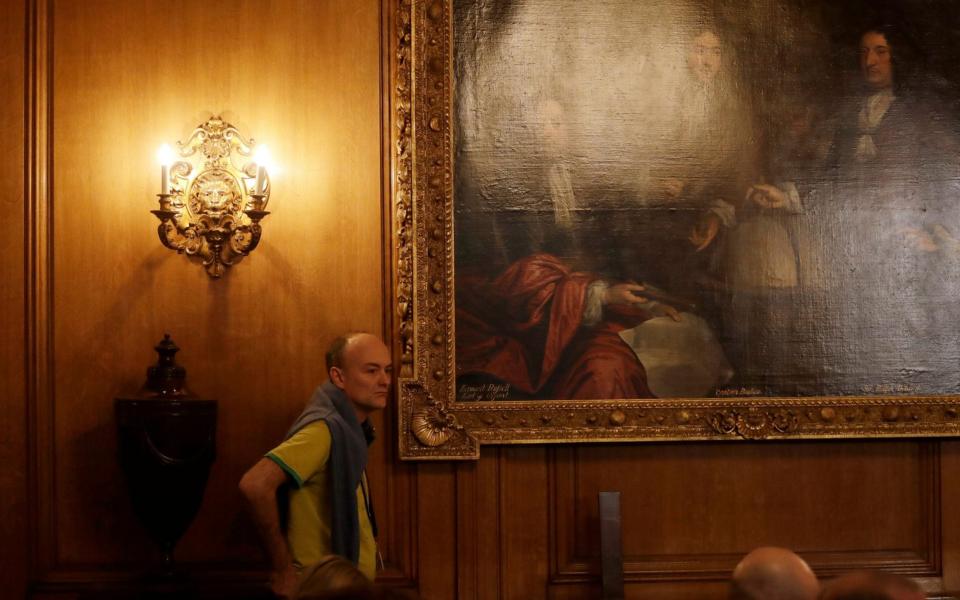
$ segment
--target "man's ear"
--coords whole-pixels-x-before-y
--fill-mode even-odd
[[[331,382],[338,388],[342,389],[344,388],[343,371],[338,367],[332,367],[329,371],[329,377]]]

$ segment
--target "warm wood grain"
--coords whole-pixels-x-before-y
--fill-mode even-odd
[[[25,112],[26,60],[25,20],[27,3],[21,0],[0,3],[0,80],[6,83],[0,90],[0,136],[4,141],[5,153],[0,165],[0,265],[0,333],[0,377],[4,390],[0,403],[0,500],[0,577],[0,589],[14,597],[22,597],[25,592],[29,551],[27,527],[29,510],[27,499],[27,394],[24,315],[26,304],[24,217],[26,208],[24,179],[26,116]]]
[[[454,555],[457,544],[457,534],[456,525],[459,514],[456,509],[458,497],[454,465],[436,463],[419,465],[417,469],[417,505],[409,512],[416,517],[419,527],[417,532],[416,549],[418,560],[417,582],[424,600],[439,600],[457,597],[457,573]]]
[[[956,499],[960,497],[960,442],[952,441],[945,441],[940,444],[942,449],[941,464],[941,492],[944,503],[942,514],[942,537],[943,587],[947,590],[951,590],[960,594],[960,513]]]
[[[598,573],[599,539],[596,497],[600,490],[622,491],[625,572],[627,581],[725,578],[742,555],[758,545],[781,545],[802,552],[818,572],[824,575],[857,568],[891,567],[914,576],[932,576],[939,571],[939,466],[933,444],[856,442],[852,443],[771,443],[747,445],[704,444],[692,445],[586,447],[557,452],[557,495],[553,499],[556,517],[558,576],[571,581],[588,574],[594,579]]]
[[[725,578],[740,555],[758,544],[785,544],[803,551],[823,576],[863,566],[889,568],[923,579],[934,588],[939,587],[941,537],[938,528],[939,463],[936,444],[909,442],[836,442],[791,444],[598,446],[549,450],[527,448],[485,449],[479,464],[458,467],[456,565],[460,598],[582,598],[596,595],[596,490],[624,489],[624,538],[628,561],[628,596],[638,598],[723,597]],[[420,494],[448,496],[450,483],[445,477],[420,478]],[[448,597],[431,583],[443,577],[433,571],[445,565],[423,559],[432,571],[421,588],[429,598]],[[550,547],[551,574],[540,572],[540,565]],[[431,537],[436,528],[424,526],[433,543],[443,543],[443,536]]]
[[[152,346],[168,331],[183,349],[178,357],[188,370],[188,381],[199,396],[220,399],[218,453],[201,513],[177,550],[183,561],[256,563],[260,560],[234,490],[240,473],[276,442],[322,376],[323,351],[334,334],[353,329],[379,331],[381,322],[378,2],[224,1],[189,3],[66,0],[53,3],[53,191],[53,301],[52,396],[39,399],[42,415],[52,423],[55,442],[51,470],[41,475],[54,483],[55,546],[47,549],[58,568],[93,564],[119,568],[155,555],[133,518],[116,463],[111,402],[116,394],[137,390],[153,355]],[[273,197],[260,248],[219,281],[211,281],[200,267],[159,246],[152,214],[158,177],[153,155],[158,144],[183,138],[209,111],[218,112],[270,147],[282,170],[273,179]],[[373,467],[373,478],[385,480],[385,469]]]
[[[745,552],[758,545],[776,544],[798,549],[825,578],[855,568],[885,568],[920,579],[932,591],[950,588],[956,556],[955,484],[940,484],[957,458],[948,453],[941,468],[938,442],[853,441],[808,443],[603,445],[550,448],[484,448],[479,463],[457,467],[455,502],[445,509],[456,510],[459,538],[450,546],[453,564],[440,564],[421,555],[421,565],[430,566],[430,577],[419,579],[426,598],[449,598],[448,592],[432,583],[444,578],[435,569],[457,570],[459,598],[590,598],[599,596],[597,491],[621,490],[628,598],[724,598],[727,575]],[[433,476],[419,479],[419,496],[448,497],[450,480]],[[423,536],[435,532],[421,520]],[[435,474],[437,466],[420,466]],[[442,536],[430,540],[444,544]]]

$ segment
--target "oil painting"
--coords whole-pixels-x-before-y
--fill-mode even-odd
[[[412,94],[412,124],[437,133],[436,156],[419,137],[410,162],[427,184],[411,186],[411,208],[441,200],[440,227],[408,220],[444,249],[422,261],[445,275],[432,280],[446,324],[427,347],[412,333],[405,339],[442,363],[425,391],[430,409],[410,412],[425,431],[433,427],[506,442],[556,439],[550,428],[565,430],[561,437],[607,438],[609,428],[642,427],[643,416],[656,407],[667,408],[656,437],[688,439],[678,427],[692,421],[723,434],[724,424],[755,422],[776,435],[807,417],[826,425],[846,406],[860,406],[852,424],[873,418],[885,422],[932,420],[929,428],[899,429],[891,434],[955,434],[948,422],[960,387],[960,78],[960,17],[943,2],[614,0],[590,3],[549,0],[454,0],[410,7],[414,36],[411,77],[421,85],[435,76],[435,90]],[[565,413],[563,403],[601,415]],[[426,173],[442,164],[440,180]],[[638,429],[624,438],[647,439]],[[510,421],[519,410],[526,425]]]

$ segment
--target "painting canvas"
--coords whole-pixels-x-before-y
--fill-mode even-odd
[[[957,30],[945,29],[931,3],[901,3],[899,11],[876,12],[875,3],[802,3],[768,0],[709,6],[678,2],[454,1],[455,90],[454,97],[458,400],[476,399],[681,397],[730,394],[768,396],[956,393],[960,384],[960,268],[960,190],[955,107]]]
[[[423,259],[449,276],[432,279],[450,335],[418,346],[447,360],[430,403],[444,419],[477,418],[481,430],[492,426],[473,405],[549,407],[539,426],[549,429],[560,403],[589,407],[591,401],[626,401],[631,408],[670,398],[673,408],[747,399],[857,399],[895,406],[898,399],[939,398],[944,407],[960,392],[960,79],[960,18],[941,1],[850,2],[646,0],[453,0],[409,7],[415,37],[411,76],[429,91],[413,93],[411,117],[438,151],[421,142],[411,158],[428,185],[411,188],[411,207],[439,200],[445,208],[433,230],[445,252]],[[427,171],[443,164],[443,179],[430,180]],[[402,211],[413,228],[433,228]]]

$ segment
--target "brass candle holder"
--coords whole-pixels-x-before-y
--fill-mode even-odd
[[[159,219],[158,234],[163,246],[199,260],[212,278],[221,278],[225,270],[253,251],[259,244],[262,232],[260,221],[270,213],[266,209],[270,195],[270,181],[265,160],[254,157],[255,141],[242,136],[236,128],[219,117],[212,117],[197,127],[186,142],[177,142],[174,163],[163,165],[159,209],[150,211]]]

